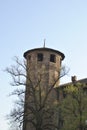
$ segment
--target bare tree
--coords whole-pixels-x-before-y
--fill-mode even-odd
[[[54,87],[56,85],[60,78],[61,78],[67,74],[69,70],[65,70],[67,69],[64,67],[61,68],[61,70],[58,70],[58,75],[55,79],[53,76],[54,80],[54,81],[46,90],[47,86],[43,87],[42,87],[41,83],[43,79],[43,70],[41,70],[38,74],[37,82],[34,83],[32,79],[32,76],[30,72],[30,68],[26,66],[26,61],[24,60],[21,62],[18,57],[15,57],[15,63],[17,64],[10,66],[12,67],[6,68],[6,72],[10,74],[12,78],[12,82],[11,85],[16,86],[24,86],[27,88],[23,89],[16,89],[13,93],[12,91],[12,95],[16,94],[19,98],[19,101],[16,102],[16,105],[12,112],[10,114],[11,120],[12,118],[14,122],[15,121],[19,123],[17,124],[23,124],[24,129],[27,129],[24,127],[28,126],[25,124],[27,124],[31,125],[31,129],[33,126],[35,129],[36,130],[53,130],[53,129],[58,127],[53,119],[55,118],[55,113],[54,108],[56,100],[56,91]],[[52,93],[54,94],[52,97]],[[26,80],[27,78],[27,82]],[[26,99],[28,100],[25,100]]]

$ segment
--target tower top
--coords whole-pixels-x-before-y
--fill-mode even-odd
[[[42,48],[36,48],[29,50],[24,53],[24,57],[26,58],[27,54],[31,52],[37,51],[41,51],[39,52],[43,51],[52,52],[52,51],[60,55],[62,59],[62,61],[65,57],[65,55],[61,52],[60,51],[49,48],[44,47]]]

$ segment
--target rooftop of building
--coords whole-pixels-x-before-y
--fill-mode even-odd
[[[34,51],[50,51],[48,52],[52,51],[60,55],[61,55],[62,59],[62,61],[65,57],[65,55],[61,52],[57,50],[49,48],[44,47],[42,48],[36,48],[29,50],[24,53],[24,57],[26,58],[27,54]]]
[[[82,78],[84,79],[77,80],[77,77],[76,76],[72,76],[71,78],[71,82],[65,83],[66,84],[62,84],[58,87],[65,87],[72,84],[73,83],[82,83],[87,85],[87,78]]]

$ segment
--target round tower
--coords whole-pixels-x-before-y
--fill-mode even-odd
[[[29,50],[24,53],[24,57],[25,57],[27,62],[26,69],[27,74],[26,85],[25,100],[24,117],[23,130],[35,130],[31,122],[26,122],[32,119],[36,119],[34,114],[30,110],[33,106],[34,112],[35,110],[37,114],[37,108],[38,110],[38,114],[35,115],[39,115],[40,109],[42,112],[43,105],[45,104],[43,104],[47,96],[46,93],[50,91],[51,86],[55,87],[58,87],[59,83],[59,76],[61,68],[61,63],[65,56],[64,55],[64,54],[59,51],[49,48],[44,48],[46,47],[42,48],[37,48]],[[56,93],[54,89],[50,92],[49,98],[47,100],[47,105],[49,108],[50,104],[54,104],[53,103],[56,98]],[[48,119],[47,117],[45,121],[45,116],[43,120],[43,124],[44,122],[43,126],[46,122],[51,122],[51,119],[47,120]],[[41,115],[40,119],[42,119],[43,118]],[[38,122],[34,120],[36,124]],[[30,111],[32,113],[29,115]],[[44,115],[47,116],[47,115],[48,114]],[[55,86],[53,85],[55,84]],[[33,96],[34,94],[34,98]],[[55,83],[56,82],[56,85]]]

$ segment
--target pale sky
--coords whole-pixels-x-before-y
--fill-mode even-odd
[[[10,86],[11,77],[8,77],[10,76],[1,70],[5,69],[8,66],[14,63],[12,59],[14,56],[18,56],[22,58],[25,51],[30,49],[35,48],[43,47],[44,39],[46,39],[46,47],[55,49],[60,51],[64,53],[65,54],[65,58],[63,62],[63,65],[69,66],[70,70],[68,76],[64,77],[62,81],[62,83],[71,81],[71,76],[76,75],[78,79],[87,78],[87,72],[86,70],[87,66],[87,62],[86,58],[87,54],[87,0],[0,0],[0,62],[1,60],[0,69],[0,105],[0,130],[8,130],[9,126],[5,118],[6,114],[8,114],[11,110],[13,106],[13,100],[15,100],[11,97],[8,97],[9,93],[14,89],[16,89]]]

